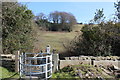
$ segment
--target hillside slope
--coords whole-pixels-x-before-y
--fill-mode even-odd
[[[80,34],[81,34],[80,29],[81,29],[83,25],[76,24],[78,25],[74,25],[74,27],[72,28],[74,28],[72,32],[59,32],[45,31],[40,31],[40,29],[37,33],[37,37],[36,40],[34,44],[35,48],[34,50],[36,50],[33,52],[39,52],[41,50],[45,51],[45,47],[49,44],[51,46],[51,50],[54,49],[55,49],[60,52],[64,51],[65,49],[63,45],[63,44],[66,45],[68,44],[66,43],[69,43],[72,39],[73,41],[74,37]]]

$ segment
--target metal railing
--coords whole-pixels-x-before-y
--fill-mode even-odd
[[[31,76],[37,76],[38,78],[42,78],[43,80],[43,78],[47,79],[51,77],[52,75],[52,54],[44,53],[21,53],[20,58],[20,68],[19,66],[20,70],[20,74],[21,78],[23,75],[28,76],[31,78],[33,77]],[[33,56],[33,55],[37,55],[38,56]]]

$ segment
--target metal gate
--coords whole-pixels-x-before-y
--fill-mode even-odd
[[[43,79],[47,79],[51,77],[52,75],[52,54],[44,53],[21,53],[20,58],[20,67],[19,65],[20,70],[20,74],[21,78],[23,76],[30,76],[28,77],[32,78],[32,76],[37,76],[39,78]],[[38,56],[35,56],[36,55]]]

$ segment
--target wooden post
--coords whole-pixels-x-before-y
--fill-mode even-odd
[[[15,54],[15,72],[19,72],[19,59],[20,51],[17,51]]]
[[[58,71],[59,67],[59,54],[52,54],[53,67],[52,72]]]
[[[50,53],[50,45],[48,45],[46,49],[46,51],[49,55]]]

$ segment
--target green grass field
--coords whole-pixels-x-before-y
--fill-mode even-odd
[[[6,68],[2,67],[0,67],[0,79],[7,78],[19,78],[19,74],[17,73],[8,71]]]
[[[72,32],[58,32],[44,31],[38,31],[37,33],[38,37],[37,35],[37,41],[35,42],[35,46],[38,51],[42,50],[45,51],[45,47],[49,44],[51,46],[51,50],[54,49],[58,50],[59,52],[63,52],[65,49],[63,45],[63,44],[66,45],[68,44],[66,43],[69,43],[72,39],[73,41],[74,37],[81,33],[80,30],[83,25],[78,25],[78,24],[74,26],[74,28]]]

